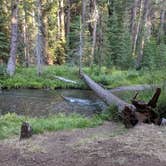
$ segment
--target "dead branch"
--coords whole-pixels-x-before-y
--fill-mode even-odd
[[[69,79],[67,79],[63,77],[57,76],[55,76],[53,77],[61,81],[69,83],[78,84],[77,82]]]

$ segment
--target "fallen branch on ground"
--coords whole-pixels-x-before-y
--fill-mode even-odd
[[[64,82],[76,84],[79,84],[77,82],[69,79],[67,79],[63,77],[57,76],[55,76],[53,77]]]

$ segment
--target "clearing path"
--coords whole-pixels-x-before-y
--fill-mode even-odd
[[[152,125],[139,125],[132,129],[128,130],[124,129],[124,127],[118,124],[111,122],[107,122],[101,126],[94,128],[82,129],[78,129],[70,131],[62,131],[47,133],[40,135],[34,135],[31,139],[27,140],[19,141],[18,138],[8,139],[0,142],[0,166],[166,166],[166,128]]]

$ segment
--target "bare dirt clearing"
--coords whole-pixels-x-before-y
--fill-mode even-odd
[[[137,126],[133,129],[127,130],[122,126],[111,122],[107,122],[103,125],[95,128],[84,129],[80,129],[69,131],[62,131],[33,136],[31,139],[27,140],[20,141],[16,138],[0,141],[0,166],[125,166],[166,166],[166,128],[152,125],[141,125]]]

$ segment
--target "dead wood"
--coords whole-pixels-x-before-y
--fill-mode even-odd
[[[77,82],[69,79],[67,79],[63,77],[58,76],[54,76],[54,78],[64,82],[70,83],[77,84]]]
[[[29,123],[25,122],[23,122],[21,126],[20,139],[21,141],[21,139],[30,138],[32,135],[32,128]]]
[[[122,100],[113,94],[109,92],[102,87],[91,79],[90,77],[83,73],[81,73],[81,75],[89,87],[102,99],[106,102],[106,104],[110,105],[114,105],[113,104],[117,106],[119,111],[121,112],[122,111],[126,108],[124,107],[127,107],[134,111],[135,111],[135,106],[126,102],[123,100]]]
[[[138,123],[150,123],[161,124],[161,119],[159,115],[154,109],[156,106],[161,90],[162,89],[158,88],[157,89],[151,100],[147,103],[143,102],[145,101],[138,100],[136,99],[138,94],[138,93],[134,96],[132,100],[131,99],[132,104],[130,104],[122,100],[110,92],[111,91],[106,90],[98,84],[91,79],[90,77],[83,73],[80,74],[80,75],[91,89],[107,104],[110,105],[116,105],[121,116],[126,127],[132,127],[136,125]]]
[[[116,105],[118,109],[120,116],[121,116],[126,127],[131,127],[135,126],[138,122],[139,121],[136,116],[135,111],[136,111],[136,107],[132,104],[130,104],[122,100],[113,94],[106,90],[98,84],[91,79],[90,77],[83,73],[81,73],[81,76],[87,84],[107,105]]]
[[[132,91],[141,91],[149,89],[154,89],[160,85],[150,85],[144,84],[146,85],[137,85],[125,86],[121,86],[110,90],[112,93],[115,92]]]
[[[155,108],[159,97],[161,92],[161,88],[157,88],[156,91],[156,92],[150,101],[149,100],[148,106],[152,106],[150,107]]]

